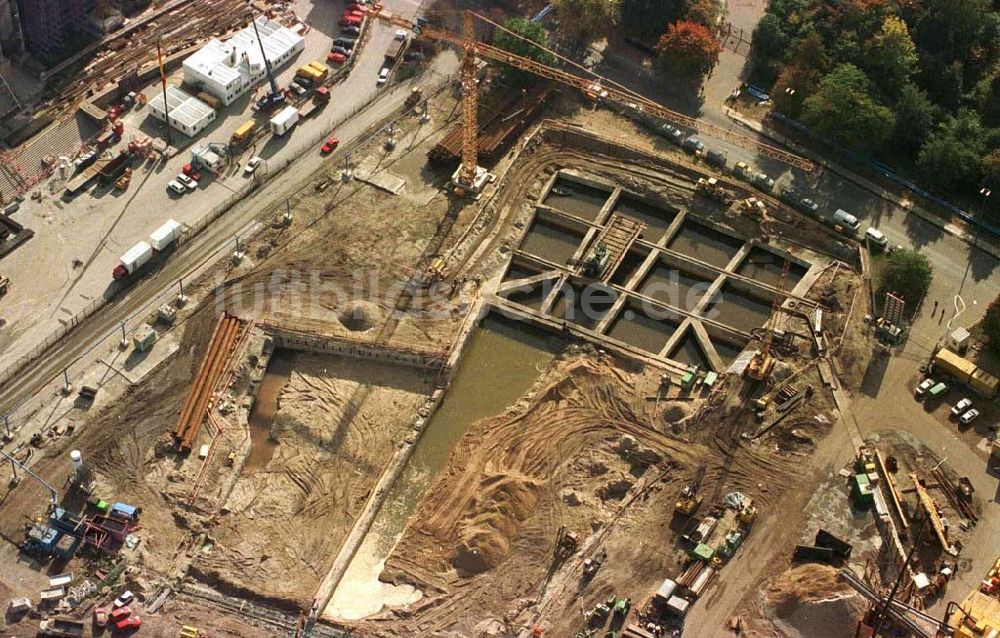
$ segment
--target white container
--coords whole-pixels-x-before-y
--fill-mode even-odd
[[[270,120],[270,126],[272,133],[278,136],[284,135],[289,130],[299,121],[299,111],[293,106],[287,106]]]
[[[149,242],[155,250],[162,251],[175,241],[179,237],[181,230],[181,225],[176,221],[171,219],[152,232],[149,238]]]
[[[685,616],[690,604],[688,600],[673,595],[667,602],[667,608],[669,612],[681,617]]]
[[[133,273],[144,264],[149,261],[153,254],[153,249],[147,242],[143,241],[134,246],[121,256],[119,263],[113,274],[116,279],[121,279]]]
[[[660,586],[655,595],[656,599],[662,604],[665,604],[672,596],[677,586],[676,582],[668,578]]]

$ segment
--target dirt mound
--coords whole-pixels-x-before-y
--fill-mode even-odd
[[[378,324],[380,316],[379,308],[373,304],[362,301],[357,301],[349,304],[341,313],[338,317],[339,321],[349,330],[359,332],[368,330]]]
[[[684,403],[679,402],[675,402],[668,405],[664,410],[662,418],[667,424],[678,424],[689,416],[692,410],[690,406]]]
[[[540,482],[521,475],[496,474],[485,478],[481,481],[477,496],[466,516],[458,524],[457,529],[460,543],[452,555],[452,564],[457,570],[470,574],[481,573],[493,568],[508,554],[511,542],[521,522],[526,519],[538,503]]]
[[[797,566],[782,573],[772,582],[767,591],[768,602],[773,605],[779,617],[785,618],[791,616],[800,605],[813,603],[846,597],[853,594],[853,590],[844,582],[838,578],[838,570],[829,566],[810,563]]]

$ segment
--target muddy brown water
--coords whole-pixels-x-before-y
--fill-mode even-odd
[[[542,219],[535,219],[521,246],[521,251],[540,257],[557,264],[564,264],[576,251],[583,238],[583,234],[573,232]]]
[[[713,339],[713,345],[724,364],[728,365],[734,361],[744,348],[744,346],[738,346],[722,340]]]
[[[668,357],[673,360],[686,365],[698,365],[702,370],[710,369],[708,359],[705,354],[696,338],[688,330],[671,352]]]
[[[295,354],[292,350],[276,349],[272,354],[250,412],[248,420],[251,448],[243,469],[244,472],[252,472],[264,468],[273,456],[278,443],[270,438],[271,427],[278,409],[278,401],[281,391],[289,381],[294,366]]]
[[[776,254],[758,247],[753,247],[736,272],[741,275],[772,286],[777,286],[780,282],[784,266],[784,258]],[[808,269],[795,262],[790,262],[788,273],[784,286],[784,290],[791,290],[805,274]]]
[[[670,337],[679,325],[680,320],[660,319],[652,318],[632,307],[626,307],[619,316],[612,323],[608,333],[611,338],[624,342],[655,354],[660,352]]]
[[[772,301],[764,298],[752,296],[735,290],[724,284],[720,296],[716,296],[706,309],[705,316],[724,324],[742,331],[747,332],[764,325],[771,313]]]
[[[646,240],[655,243],[659,242],[676,216],[676,212],[651,204],[630,196],[622,196],[615,206],[614,212],[621,214],[645,223],[646,227],[642,233],[642,237]]]
[[[706,263],[719,267],[724,267],[736,254],[745,241],[738,238],[687,220],[682,226],[668,246],[670,249]]]
[[[409,585],[395,586],[377,580],[386,560],[401,536],[423,493],[446,462],[454,446],[472,423],[479,419],[501,413],[527,391],[562,346],[562,342],[552,335],[527,324],[493,314],[487,317],[470,338],[464,355],[443,402],[431,418],[407,465],[389,492],[382,508],[335,592],[326,611],[343,620],[356,620],[376,613],[384,607],[405,605],[418,601],[422,594]]]
[[[620,265],[616,269],[610,281],[615,284],[621,286],[625,286],[639,268],[648,255],[648,252],[629,251]]]
[[[617,293],[612,289],[596,284],[592,284],[585,286],[576,284],[564,286],[560,291],[558,298],[553,304],[550,315],[576,323],[586,328],[594,328],[612,307],[617,298]]]
[[[691,311],[708,291],[711,281],[660,263],[642,280],[637,290],[639,293],[671,306]]]
[[[559,178],[543,201],[545,205],[589,221],[595,221],[607,200],[611,196],[611,191],[589,186],[573,181]]]

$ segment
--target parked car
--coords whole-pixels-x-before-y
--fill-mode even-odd
[[[951,413],[953,417],[958,417],[964,413],[971,408],[972,404],[972,400],[969,398],[963,398],[951,408]]]
[[[733,166],[733,175],[738,178],[747,181],[751,181],[752,175],[749,165],[746,162],[740,161]]]
[[[692,154],[700,153],[704,148],[704,144],[694,135],[692,135],[683,140],[682,147],[685,152]]]
[[[966,425],[978,418],[980,414],[979,410],[973,408],[967,411],[961,416],[960,421],[962,424]]]
[[[181,195],[185,194],[187,191],[184,185],[179,182],[175,180],[169,181],[167,186],[168,190],[176,194]]]
[[[249,176],[253,174],[257,169],[263,160],[258,156],[252,156],[244,168],[243,172],[245,176]]]
[[[293,84],[297,84],[304,88],[304,89],[309,90],[314,87],[315,83],[311,78],[303,77],[304,76],[299,76],[293,79]]]
[[[403,29],[398,29],[394,35],[394,39],[399,41],[407,39],[408,32]]]
[[[379,72],[377,81],[377,85],[380,86],[386,84],[390,71],[389,67],[382,67]]]
[[[117,608],[112,611],[109,616],[112,622],[116,622],[131,615],[131,611],[130,606],[126,605]]]
[[[326,154],[331,152],[336,149],[339,144],[339,140],[335,137],[329,137],[325,142],[321,148],[321,153]]]
[[[141,627],[141,619],[136,616],[130,616],[115,623],[116,630],[120,632],[127,632],[135,630]]]
[[[347,57],[351,56],[352,50],[341,46],[335,45],[331,47],[331,53],[339,53]]]
[[[795,207],[802,212],[808,214],[815,216],[818,216],[819,212],[819,205],[814,201],[809,198],[801,198],[795,201]]]
[[[185,186],[188,190],[193,191],[197,189],[198,185],[197,181],[191,177],[182,173],[182,174],[177,175],[176,180]]]
[[[684,133],[674,126],[669,124],[663,124],[661,128],[664,136],[670,141],[678,145],[682,145],[684,138]]]
[[[346,60],[346,56],[340,53],[332,52],[328,54],[327,59],[328,62],[339,64],[343,64]]]
[[[865,232],[865,240],[870,246],[879,249],[884,249],[888,244],[888,240],[884,233],[877,229],[872,227],[868,227]]]
[[[360,27],[354,26],[346,26],[341,28],[341,33],[355,36],[360,35],[361,30]]]
[[[339,46],[350,49],[353,49],[357,41],[354,38],[340,37],[332,40],[332,45]]]
[[[296,93],[296,95],[302,96],[306,94],[307,90],[298,83],[292,82],[290,85],[291,90]]]
[[[361,23],[361,19],[358,18],[352,15],[344,15],[338,22],[339,26],[344,27],[356,27],[360,28]]]
[[[115,599],[113,605],[116,609],[127,605],[131,603],[134,599],[134,594],[129,590],[125,590],[122,594]]]
[[[706,153],[706,163],[720,169],[725,169],[727,161],[727,156],[723,152],[716,150],[711,150]]]
[[[917,397],[923,397],[930,389],[936,385],[936,381],[931,378],[925,378],[916,388],[915,393]]]
[[[108,622],[110,610],[108,606],[96,606],[93,611],[94,623],[98,628],[105,628]]]
[[[774,188],[775,181],[763,172],[759,172],[753,176],[752,182],[755,186],[764,191],[769,192]]]
[[[853,215],[841,209],[839,209],[834,212],[833,219],[834,224],[850,230],[852,234],[856,234],[860,226],[860,221]]]

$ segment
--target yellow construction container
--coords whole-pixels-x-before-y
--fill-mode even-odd
[[[249,138],[254,132],[256,124],[254,120],[250,120],[241,125],[232,135],[231,140],[232,143],[237,144],[242,142]]]
[[[943,347],[934,357],[934,367],[953,377],[961,383],[968,383],[971,376],[977,369],[976,365],[970,361]]]
[[[989,397],[995,396],[1000,390],[1000,380],[978,367],[970,376],[968,383],[971,389],[984,396]]]
[[[179,638],[199,638],[199,631],[197,628],[190,626],[182,626]]]
[[[308,65],[301,67],[297,70],[296,75],[299,76],[307,77],[317,82],[321,81],[322,77],[320,72],[314,68]]]
[[[325,79],[329,72],[329,67],[322,63],[318,61],[313,61],[306,65],[318,71],[321,75],[321,79]]]

